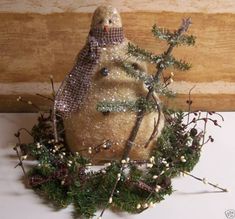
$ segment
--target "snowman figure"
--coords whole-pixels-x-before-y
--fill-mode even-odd
[[[104,113],[97,111],[97,103],[104,101],[114,102],[117,101],[135,100],[141,97],[145,97],[148,91],[144,84],[134,78],[129,77],[121,66],[122,61],[127,60],[136,68],[146,72],[146,63],[140,61],[135,58],[128,55],[128,40],[124,36],[121,19],[120,15],[116,9],[110,6],[100,6],[95,11],[92,20],[91,27],[86,44],[77,57],[73,68],[67,76],[58,91],[55,100],[55,110],[63,116],[67,143],[71,152],[80,152],[82,155],[92,159],[94,163],[100,163],[108,161],[120,159],[123,155],[124,147],[136,121],[137,113],[132,111]],[[130,159],[139,160],[148,159],[152,150],[156,145],[157,137],[159,136],[164,125],[164,116],[161,114],[158,130],[158,134],[146,148],[145,145],[153,131],[154,123],[159,116],[159,112],[152,112],[146,114],[142,122],[132,149],[129,155]]]

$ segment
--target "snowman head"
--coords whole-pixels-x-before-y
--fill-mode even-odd
[[[100,28],[104,30],[104,31],[108,31],[111,28],[118,28],[122,27],[122,23],[120,15],[117,10],[118,9],[111,7],[113,6],[99,6],[95,11],[93,16],[91,25],[91,29],[98,28]]]

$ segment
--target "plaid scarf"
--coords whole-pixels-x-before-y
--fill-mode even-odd
[[[81,106],[84,102],[87,93],[91,85],[91,78],[94,73],[95,68],[100,59],[101,49],[103,47],[123,42],[124,38],[123,29],[121,28],[110,28],[108,32],[103,31],[103,29],[92,29],[89,34],[86,44],[79,54],[75,64],[71,71],[66,77],[62,83],[56,94],[55,99],[54,106],[54,110],[64,117],[69,116],[73,112],[78,111]]]

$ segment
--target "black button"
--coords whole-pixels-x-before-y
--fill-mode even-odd
[[[109,72],[109,70],[105,67],[101,69],[100,72],[102,76],[108,76]]]

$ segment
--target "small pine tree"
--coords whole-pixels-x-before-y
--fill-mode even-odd
[[[160,55],[156,55],[137,46],[130,43],[128,45],[128,52],[130,55],[135,57],[139,60],[146,61],[156,66],[156,72],[154,76],[152,76],[147,72],[141,71],[137,69],[131,64],[127,60],[122,63],[121,64],[128,76],[133,77],[145,84],[148,90],[146,97],[141,97],[135,101],[114,101],[110,102],[106,101],[97,103],[97,110],[101,112],[125,112],[129,110],[134,111],[138,113],[137,120],[132,133],[135,133],[128,139],[124,154],[123,155],[123,159],[127,158],[134,141],[142,120],[146,112],[156,109],[160,112],[160,105],[156,99],[155,99],[153,94],[156,93],[159,95],[164,95],[169,97],[174,95],[174,93],[166,87],[170,84],[171,77],[164,81],[160,80],[163,74],[163,71],[170,67],[183,71],[189,70],[192,65],[182,60],[177,60],[172,54],[173,49],[177,46],[184,45],[191,46],[195,44],[195,36],[185,34],[189,27],[191,23],[191,18],[183,19],[183,20],[178,30],[171,32],[169,29],[161,28],[156,25],[153,26],[152,31],[153,35],[158,39],[166,41],[169,46],[167,50]]]

